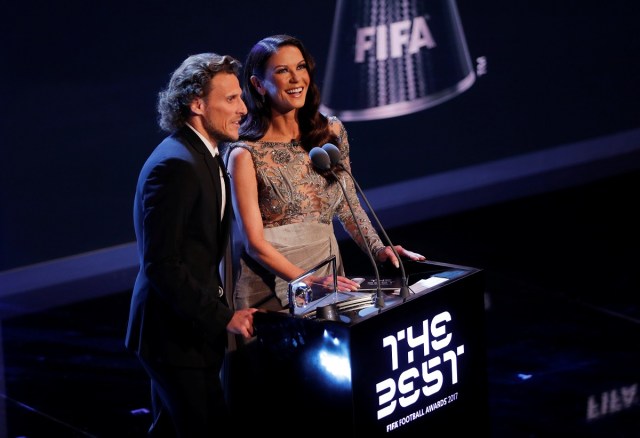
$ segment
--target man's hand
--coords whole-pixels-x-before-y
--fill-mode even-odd
[[[231,320],[227,325],[227,331],[231,333],[241,335],[245,338],[251,338],[254,332],[253,321],[253,314],[259,309],[255,308],[248,308],[235,311],[233,316]]]

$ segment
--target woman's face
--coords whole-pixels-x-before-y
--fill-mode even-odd
[[[294,46],[287,45],[280,48],[269,59],[266,64],[265,69],[264,80],[260,81],[256,77],[252,77],[252,81],[260,93],[268,95],[272,104],[272,110],[281,113],[285,113],[297,109],[302,108],[305,102],[307,92],[310,81],[310,78],[306,63],[300,50]]]

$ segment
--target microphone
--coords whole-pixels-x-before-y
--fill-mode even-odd
[[[390,246],[399,263],[400,269],[401,269],[402,283],[400,291],[400,297],[406,299],[409,295],[408,282],[403,262],[373,209],[356,180],[341,162],[341,153],[337,146],[331,143],[327,143],[321,147],[329,155],[330,165],[340,167],[352,180],[357,190],[366,204],[377,224],[381,232]]]
[[[331,164],[331,160],[329,155],[326,151],[319,147],[313,147],[310,152],[309,155],[313,165],[320,170],[326,171],[330,170]]]
[[[341,154],[339,148],[333,144],[329,143],[324,144],[321,148],[326,151],[330,160],[330,164],[334,166],[340,165],[342,167],[341,162],[340,164],[341,158]]]
[[[367,242],[355,215],[353,208],[349,199],[345,188],[338,177],[331,168],[331,159],[327,151],[319,147],[313,147],[309,154],[312,164],[321,171],[329,171],[335,179],[342,190],[346,201],[356,224],[358,231],[363,242]],[[378,268],[376,262],[371,253],[368,249],[367,252],[375,272],[377,288],[376,301],[376,307],[380,308],[384,307],[384,297],[380,285],[380,277]]]

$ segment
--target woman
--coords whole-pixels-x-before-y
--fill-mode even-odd
[[[398,268],[398,262],[391,248],[384,245],[359,202],[353,181],[343,176],[340,182],[346,189],[354,214],[345,200],[343,191],[330,173],[324,174],[313,167],[309,155],[311,148],[331,143],[339,148],[343,164],[350,172],[348,136],[343,124],[335,117],[326,117],[319,112],[320,92],[314,81],[315,63],[299,39],[287,35],[275,35],[263,39],[254,45],[247,57],[244,67],[243,95],[249,112],[241,126],[240,141],[227,146],[228,169],[231,177],[233,206],[242,241],[236,272],[234,297],[236,308],[257,307],[270,310],[282,310],[288,307],[287,287],[289,282],[330,256],[336,256],[339,290],[357,290],[359,284],[346,277],[333,227],[333,218],[337,217],[347,232],[363,251],[370,251],[380,263],[389,260]],[[398,255],[415,260],[425,260],[424,256],[395,246]],[[316,273],[316,279],[321,276],[329,273]],[[361,237],[358,225],[366,240]]]

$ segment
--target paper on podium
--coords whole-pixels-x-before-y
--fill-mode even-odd
[[[422,279],[413,284],[409,286],[411,293],[416,294],[421,293],[437,285],[449,280],[449,278],[445,278],[433,276],[425,279]]]
[[[408,287],[411,293],[416,294],[423,292],[450,279],[436,276],[431,276],[431,277],[417,281]],[[399,295],[402,284],[402,280],[399,276],[392,278],[380,278],[380,289],[394,295]],[[377,279],[372,277],[357,277],[351,279],[360,283],[360,291],[375,291],[377,288]]]

